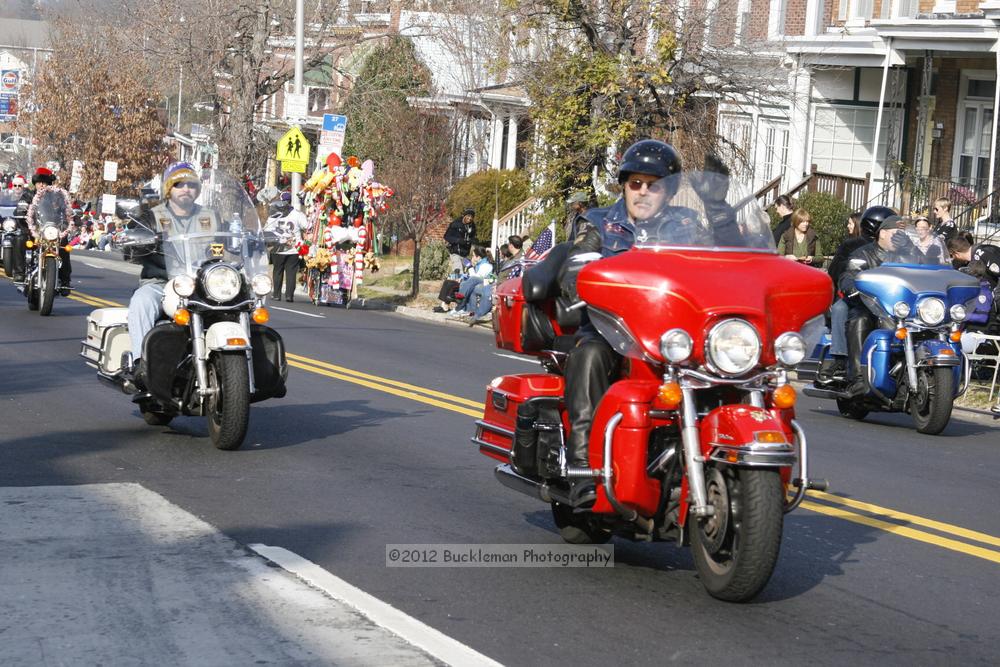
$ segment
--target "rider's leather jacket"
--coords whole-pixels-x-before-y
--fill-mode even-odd
[[[140,219],[143,225],[157,234],[159,239],[168,234],[191,233],[210,229],[214,230],[219,228],[218,216],[211,210],[196,204],[188,216],[180,216],[172,212],[165,202],[143,212]],[[142,267],[140,281],[144,283],[150,281],[166,282],[169,277],[164,257],[159,242],[155,251],[136,258]],[[128,227],[133,227],[136,223],[130,223]]]
[[[838,288],[846,297],[850,297],[856,292],[855,281],[858,274],[865,270],[875,268],[887,261],[888,252],[876,242],[870,242],[851,253],[846,267],[840,277]]]

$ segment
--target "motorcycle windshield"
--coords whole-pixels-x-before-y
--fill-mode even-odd
[[[67,226],[67,211],[68,203],[64,195],[59,190],[47,190],[38,195],[35,201],[35,218],[37,226],[55,225],[62,229]]]
[[[886,263],[914,266],[930,266],[934,267],[951,266],[950,256],[943,239],[932,234],[927,230],[922,236],[913,227],[906,227],[893,233],[890,239],[891,247],[887,255]]]
[[[169,277],[188,275],[194,277],[205,264],[211,262],[225,262],[242,271],[248,280],[261,273],[268,273],[268,258],[257,211],[239,181],[224,172],[217,170],[207,170],[201,174],[199,191],[194,208],[190,209],[186,231],[178,233],[173,222],[163,234],[162,248]]]
[[[641,174],[633,174],[623,184],[624,205],[618,205],[617,216],[620,220],[605,218],[605,225],[634,226],[635,247],[694,247],[709,250],[751,249],[768,252],[776,252],[769,217],[750,189],[727,174],[710,171],[694,171],[675,174],[656,180]]]

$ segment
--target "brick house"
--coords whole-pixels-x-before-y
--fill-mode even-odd
[[[971,0],[738,0],[735,36],[771,44],[788,72],[787,98],[773,105],[720,104],[719,133],[744,145],[756,158],[750,179],[757,188],[779,177],[784,191],[808,176],[814,166],[820,172],[869,180],[869,201],[885,202],[906,212],[924,209],[937,196],[949,196],[967,211],[968,227],[988,209],[997,178],[995,134],[999,97],[996,83],[1000,60],[1000,2]]]

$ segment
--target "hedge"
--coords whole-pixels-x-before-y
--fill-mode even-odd
[[[499,219],[529,198],[531,194],[531,187],[527,175],[521,170],[487,170],[473,174],[458,182],[452,189],[448,196],[446,206],[449,217],[453,219],[460,216],[467,207],[475,210],[476,236],[478,241],[488,245],[491,239],[492,224],[495,214]]]

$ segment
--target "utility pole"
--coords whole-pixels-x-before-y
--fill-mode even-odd
[[[303,90],[304,22],[304,0],[296,0],[295,45],[294,86],[294,92],[297,96],[302,94]],[[302,175],[294,171],[291,176],[291,191],[292,205],[295,210],[301,210],[298,194],[301,188]]]

